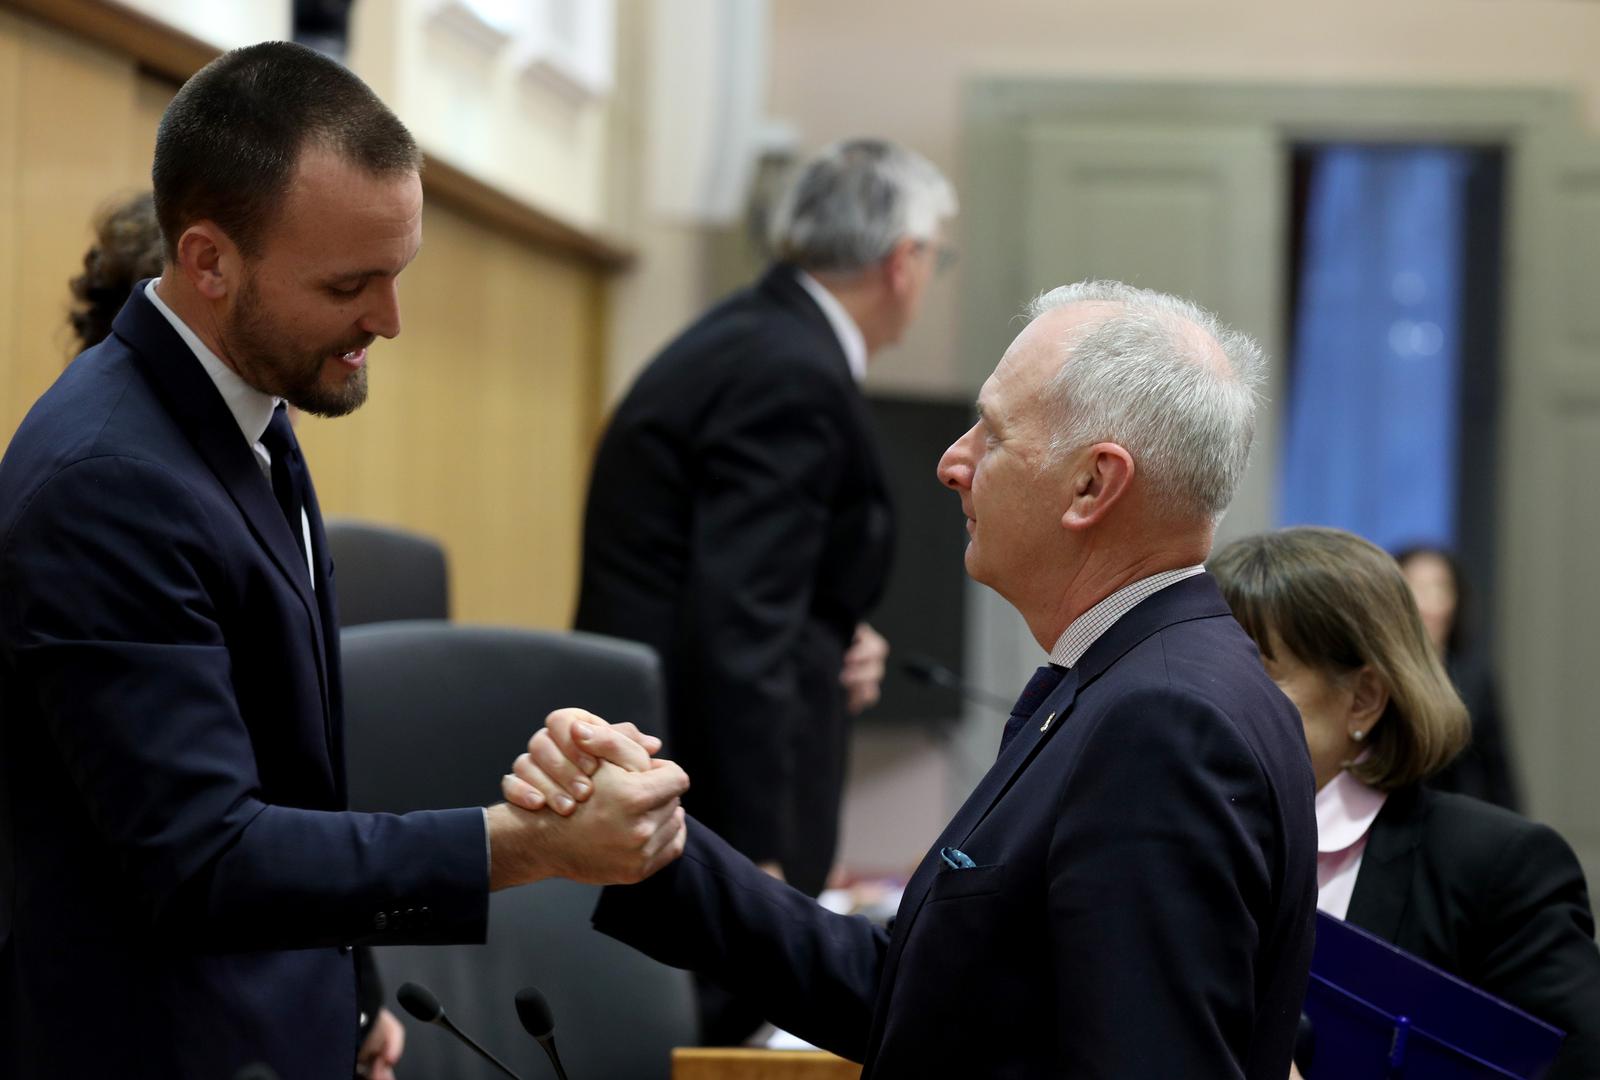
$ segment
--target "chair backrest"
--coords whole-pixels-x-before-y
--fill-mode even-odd
[[[572,704],[658,733],[663,723],[660,662],[646,647],[597,636],[423,622],[397,622],[357,627],[343,633],[348,772],[353,809],[390,812],[497,802],[499,779],[550,710]],[[560,880],[491,895],[488,943],[482,946],[383,948],[376,955],[390,1000],[402,981],[417,981],[433,989],[455,1022],[523,1077],[548,1076],[549,1066],[540,1048],[520,1027],[513,1004],[516,990],[536,984],[551,1002],[562,1060],[573,1077],[670,1077],[670,1048],[694,1042],[694,1005],[689,975],[656,963],[591,929],[588,921],[599,890]],[[488,1078],[500,1075],[448,1036],[405,1018],[409,1030],[403,1072],[413,1078]]]
[[[424,535],[391,526],[334,516],[325,520],[329,551],[334,563],[340,626],[347,627],[378,622],[449,618],[448,568],[444,550],[436,540]]]

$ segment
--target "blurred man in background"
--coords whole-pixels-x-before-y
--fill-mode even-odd
[[[805,164],[775,209],[770,235],[777,262],[753,286],[717,304],[651,361],[620,404],[599,449],[588,498],[577,628],[640,641],[655,648],[665,664],[670,751],[693,775],[692,809],[742,853],[810,895],[821,892],[834,858],[851,717],[876,701],[889,647],[863,620],[885,586],[892,547],[892,510],[860,384],[870,357],[898,341],[916,315],[927,282],[950,257],[944,229],[958,206],[952,185],[922,156],[883,140],[861,139],[836,143]],[[712,1044],[742,1041],[759,1019],[707,1002],[703,1035]]]

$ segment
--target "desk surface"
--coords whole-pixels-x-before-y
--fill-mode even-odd
[[[817,1051],[784,1051],[732,1048],[678,1048],[673,1051],[673,1080],[858,1080],[861,1074],[860,1066],[828,1053]]]

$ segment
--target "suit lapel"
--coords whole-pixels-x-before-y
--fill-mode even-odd
[[[1414,788],[1390,794],[1371,829],[1345,919],[1389,941],[1396,939],[1408,907],[1415,857],[1422,839],[1423,815],[1418,812],[1421,790]]]
[[[318,674],[322,682],[325,724],[329,724],[329,683],[322,617],[300,548],[250,447],[246,443],[232,414],[193,352],[144,294],[144,282],[140,282],[114,321],[113,332],[129,345],[137,365],[242,514],[250,530],[298,595],[312,628]],[[314,532],[321,529],[320,514],[312,514]]]

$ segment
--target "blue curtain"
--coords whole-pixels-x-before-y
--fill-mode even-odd
[[[1455,545],[1464,207],[1472,152],[1450,148],[1331,146],[1316,151],[1311,167],[1279,507],[1280,524],[1324,524],[1350,529],[1390,549],[1411,541]]]

